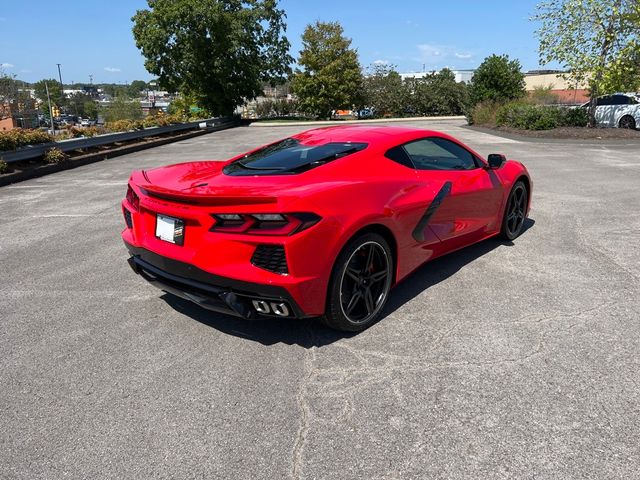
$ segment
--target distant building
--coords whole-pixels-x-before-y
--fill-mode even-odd
[[[563,76],[566,72],[550,70],[536,70],[525,73],[525,89],[530,92],[538,88],[550,88],[550,92],[558,97],[559,103],[570,104],[581,104],[589,101],[589,93],[588,86],[586,82],[577,83],[563,78]]]
[[[456,82],[460,82],[469,83],[471,80],[475,71],[474,69],[454,70],[450,69],[454,75]],[[403,80],[409,78],[423,78],[429,75],[435,74],[439,72],[435,71],[418,72],[414,72],[400,73],[400,75]]]

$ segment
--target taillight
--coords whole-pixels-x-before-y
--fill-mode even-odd
[[[133,208],[137,211],[139,210],[139,198],[138,196],[131,186],[132,185],[128,185],[128,187],[126,195],[126,199]]]
[[[322,218],[317,215],[312,213],[294,213],[280,214],[268,213],[266,214],[212,214],[215,222],[209,231],[263,235],[291,235],[307,229],[319,222]]]

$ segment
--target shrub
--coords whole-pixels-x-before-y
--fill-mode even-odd
[[[4,132],[0,132],[0,151],[14,150],[24,146],[53,142],[53,137],[47,133],[39,130],[28,130],[19,128]]]
[[[10,168],[7,162],[3,160],[0,160],[0,174],[10,173]]]
[[[566,108],[562,110],[562,125],[570,127],[586,127],[588,123],[588,111],[584,108]]]
[[[481,102],[474,106],[467,114],[467,120],[469,124],[474,124],[493,127],[497,125],[496,116],[498,110],[502,105],[502,103],[494,101],[488,100],[487,101]]]
[[[109,132],[123,132],[132,130],[136,129],[136,122],[129,120],[118,120],[111,122],[107,122],[105,125],[105,129]]]
[[[541,105],[546,105],[557,104],[561,101],[558,95],[552,92],[554,86],[550,85],[546,86],[535,86],[533,90],[529,92],[529,98],[533,103]]]
[[[533,105],[517,102],[511,102],[499,108],[496,114],[496,125],[521,129],[536,130],[545,130],[555,128],[561,124],[562,111],[558,108],[538,105]]]
[[[59,149],[55,147],[47,150],[44,155],[44,159],[46,163],[53,164],[58,164],[66,160],[69,157]]]

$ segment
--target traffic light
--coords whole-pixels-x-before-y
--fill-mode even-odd
[[[52,110],[54,117],[56,117],[60,116],[60,110],[58,106],[52,105]]]

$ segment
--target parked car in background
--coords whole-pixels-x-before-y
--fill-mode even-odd
[[[602,127],[615,127],[620,128],[635,129],[640,126],[640,94],[636,93],[618,93],[610,95],[602,96],[596,99],[596,118],[597,126]],[[588,108],[590,102],[583,105],[584,108]]]
[[[82,127],[86,127],[95,126],[97,121],[90,119],[85,118],[80,120],[80,124]]]

